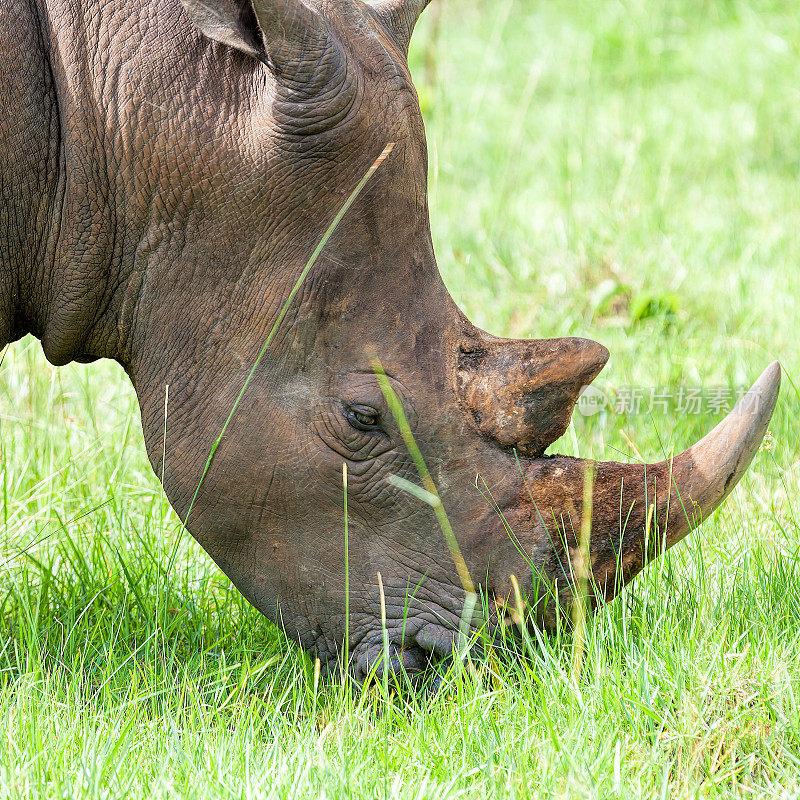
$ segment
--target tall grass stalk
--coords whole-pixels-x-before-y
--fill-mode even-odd
[[[379,359],[373,357],[372,365],[382,392],[422,481],[424,487],[417,487],[399,476],[393,475],[388,479],[392,484],[425,502],[432,508],[453,561],[465,595],[459,626],[458,652],[463,655],[467,649],[469,633],[478,599],[475,587],[440,496],[411,430],[401,402],[394,390]]]
[[[381,572],[377,571],[377,577],[379,592],[382,639],[382,672],[381,676],[384,700],[388,707],[389,695],[390,655],[385,596],[384,587]],[[388,794],[388,731],[384,726],[383,755],[384,776],[383,789],[384,799]]]
[[[413,493],[432,507],[455,565],[462,587],[467,594],[476,595],[475,586],[470,575],[440,496],[411,430],[401,402],[394,391],[379,360],[374,357],[372,365],[382,392],[399,429],[404,442],[411,456],[423,485],[425,494],[411,489],[407,482],[397,476],[392,476],[390,480],[397,486]]]
[[[350,622],[350,612],[349,608],[350,598],[350,571],[349,548],[349,527],[348,504],[348,480],[347,463],[343,461],[342,468],[343,487],[344,535],[345,587],[345,630],[343,650],[344,654],[342,666],[342,679],[345,680],[349,662]]]
[[[576,562],[573,566],[573,646],[571,668],[572,683],[576,686],[580,677],[586,646],[586,621],[588,602],[588,591],[591,562],[590,557],[590,543],[591,539],[595,466],[594,462],[588,461],[584,471],[584,478],[579,547]]]

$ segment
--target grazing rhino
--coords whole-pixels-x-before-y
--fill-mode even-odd
[[[428,220],[426,138],[405,57],[424,0],[8,0],[0,5],[0,346],[32,333],[53,365],[112,357],[125,368],[137,392],[148,454],[172,504],[202,546],[250,602],[328,664],[340,658],[346,629],[342,465],[349,469],[349,638],[352,671],[362,679],[382,656],[380,571],[392,665],[414,670],[451,651],[471,584],[486,595],[489,631],[507,624],[502,608],[517,580],[535,624],[548,628],[575,597],[572,562],[578,552],[587,465],[594,475],[589,550],[594,599],[610,598],[651,560],[711,513],[736,484],[762,440],[777,398],[781,369],[770,365],[735,411],[704,439],[669,462],[649,464],[596,463],[543,453],[564,432],[581,388],[592,381],[608,359],[606,348],[585,339],[519,340],[496,338],[471,325],[452,300],[437,270]],[[464,563],[454,564],[433,508],[389,478],[420,482],[403,433],[372,367],[379,357],[455,530]],[[387,143],[395,147],[341,220],[303,283],[254,372],[206,471],[210,449],[221,432],[282,307],[325,231]]]

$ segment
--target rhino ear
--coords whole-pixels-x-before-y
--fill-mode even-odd
[[[395,39],[403,52],[407,54],[412,34],[418,18],[431,0],[368,0],[370,6]]]
[[[295,71],[305,62],[321,53],[327,33],[321,18],[300,0],[180,0],[195,24],[205,36],[234,48],[260,61],[279,74]]]

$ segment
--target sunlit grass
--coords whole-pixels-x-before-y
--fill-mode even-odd
[[[573,680],[573,642],[569,633],[510,642],[484,664],[458,660],[436,696],[374,680],[364,693],[339,680],[315,680],[314,664],[248,605],[183,530],[166,503],[144,453],[134,396],[121,370],[110,363],[51,369],[32,339],[12,346],[0,367],[0,455],[3,497],[0,524],[0,796],[219,797],[689,797],[796,796],[800,791],[800,421],[796,378],[800,364],[800,149],[800,17],[788,2],[615,3],[464,0],[444,5],[434,47],[428,49],[429,21],[422,19],[413,52],[431,144],[431,212],[442,272],[453,294],[477,324],[507,336],[586,335],[606,343],[613,357],[597,384],[611,392],[622,387],[732,386],[750,383],[772,358],[781,358],[787,378],[771,430],[772,442],[719,512],[586,624],[579,679]],[[719,421],[717,414],[607,413],[581,418],[555,449],[597,457],[664,456],[689,444]],[[429,53],[435,56],[436,85],[424,82]]]

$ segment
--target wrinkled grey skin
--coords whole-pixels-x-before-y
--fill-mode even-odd
[[[394,152],[337,232],[266,356],[209,471],[189,521],[190,530],[251,602],[326,660],[335,657],[343,632],[342,460],[350,464],[351,544],[353,555],[351,638],[358,672],[364,675],[380,642],[376,572],[382,568],[393,638],[399,634],[407,590],[415,591],[406,637],[447,653],[463,596],[432,515],[381,480],[390,472],[416,478],[389,418],[387,436],[366,435],[349,427],[339,408],[343,397],[382,409],[385,404],[370,371],[368,348],[381,357],[413,421],[426,409],[435,412],[420,440],[447,433],[452,444],[430,458],[443,489],[448,487],[439,465],[453,462],[467,423],[444,420],[445,370],[411,370],[402,362],[444,357],[432,352],[460,317],[435,271],[427,218],[425,140],[417,102],[401,52],[367,7],[354,0],[346,5],[362,29],[343,45],[349,69],[309,101],[300,85],[283,86],[263,63],[201,36],[178,1],[15,0],[0,7],[1,98],[0,175],[3,187],[0,344],[34,333],[52,364],[112,357],[125,367],[138,393],[148,454],[160,475],[165,385],[170,384],[164,489],[180,516],[185,516],[211,447],[291,285],[338,208],[387,142],[396,142]],[[471,505],[478,459],[462,466]]]
[[[473,579],[491,600],[508,598],[514,573],[531,601],[537,600],[530,561],[568,604],[568,575],[583,488],[581,461],[541,458],[544,448],[562,433],[579,391],[605,364],[606,349],[582,339],[533,343],[497,340],[472,327],[450,299],[436,267],[428,224],[426,141],[405,58],[406,43],[423,2],[339,0],[259,0],[257,26],[248,0],[151,0],[7,0],[0,9],[0,346],[33,333],[54,365],[112,357],[124,366],[136,389],[150,462],[161,475],[171,504],[185,520],[209,452],[283,303],[320,237],[359,179],[389,141],[395,149],[349,211],[300,291],[241,402],[198,493],[186,526],[247,599],[324,661],[334,663],[345,635],[342,462],[350,475],[350,637],[355,675],[364,677],[381,652],[377,571],[382,572],[393,661],[415,671],[432,654],[450,654],[465,595],[431,509],[388,483],[391,473],[418,482],[417,474],[370,367],[372,354],[381,358],[438,485]],[[593,568],[608,598],[652,557],[641,545],[644,514],[637,509],[628,533],[615,529],[623,468],[613,467],[597,498],[592,544]],[[474,488],[478,474],[517,528],[519,543],[510,542],[498,514]],[[708,511],[729,491],[750,460],[739,456]],[[635,471],[624,484],[649,493],[647,478]],[[374,416],[376,429],[359,430],[353,412]],[[570,520],[564,531],[547,528],[537,507],[550,519]],[[165,386],[170,386],[166,444],[163,440]],[[234,8],[236,26],[218,22]],[[547,626],[552,609],[534,615]]]

